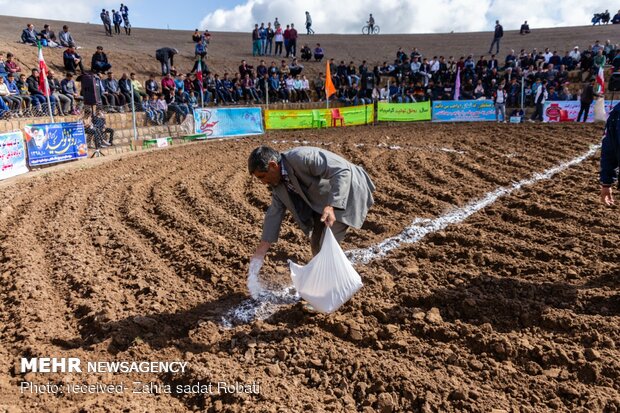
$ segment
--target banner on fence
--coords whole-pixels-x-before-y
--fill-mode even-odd
[[[205,134],[207,139],[211,138],[224,137],[255,135],[263,134],[264,132],[262,121],[261,108],[219,108],[215,109],[205,108],[198,108],[194,110],[195,134]]]
[[[379,102],[377,109],[377,121],[403,121],[403,122],[431,120],[431,110],[430,101],[414,103],[397,103]]]
[[[310,128],[318,126],[312,122],[315,117],[325,122],[327,127],[332,127],[332,112],[338,110],[344,119],[343,124],[345,126],[363,125],[374,122],[374,105],[364,105],[362,106],[342,107],[330,109],[323,108],[319,109],[291,110],[269,110],[265,111],[265,121],[266,129],[299,129]],[[338,121],[337,126],[341,125]]]
[[[21,130],[12,132],[0,134],[0,180],[5,179],[28,172],[28,168],[26,164],[26,152],[23,137]]]
[[[560,110],[567,110],[567,117],[564,121],[576,121],[581,107],[580,101],[576,100],[574,101],[549,101],[545,102],[543,112],[543,122],[560,122]],[[617,100],[611,101],[606,99],[605,104],[605,110],[608,115],[614,106],[620,102]],[[586,122],[594,122],[594,103],[590,105]]]
[[[457,101],[434,101],[432,105],[432,118],[433,122],[461,122],[484,121],[495,121],[495,110],[493,100],[459,100]]]
[[[87,156],[87,146],[83,123],[81,122],[67,122],[63,123],[59,123],[28,125],[24,126],[24,132],[28,156],[28,162],[30,166],[36,166],[61,162],[73,159],[83,158]]]

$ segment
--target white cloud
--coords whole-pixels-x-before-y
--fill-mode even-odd
[[[216,31],[251,32],[255,23],[272,22],[276,16],[282,24],[294,23],[300,32],[305,31],[305,10],[309,11],[313,21],[313,27],[317,33],[359,33],[371,12],[382,33],[418,33],[478,31],[492,30],[496,19],[500,20],[505,29],[518,29],[523,21],[528,20],[531,28],[542,27],[588,25],[593,12],[602,11],[609,7],[609,2],[605,0],[475,0],[432,0],[428,1],[414,0],[315,0],[311,2],[304,0],[246,0],[245,3],[226,9],[222,8],[208,14],[201,20],[201,27]],[[612,16],[616,10],[610,10]]]
[[[87,1],[73,1],[69,6],[61,1],[39,0],[29,0],[25,1],[13,0],[0,0],[0,10],[3,15],[41,19],[50,19],[71,22],[99,22],[99,13],[102,8],[115,8],[120,5],[120,1],[116,0],[100,0],[96,7],[91,3]],[[125,1],[124,3],[130,6],[132,1]]]

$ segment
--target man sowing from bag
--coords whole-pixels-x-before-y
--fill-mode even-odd
[[[248,172],[272,189],[272,202],[265,215],[261,240],[251,260],[262,262],[271,244],[277,241],[282,221],[287,209],[291,212],[295,220],[305,234],[310,236],[313,256],[319,252],[325,226],[330,226],[338,243],[343,239],[348,227],[361,228],[370,207],[374,202],[372,193],[376,188],[364,169],[327,150],[311,147],[300,147],[281,153],[267,146],[262,146],[253,150],[248,159]]]

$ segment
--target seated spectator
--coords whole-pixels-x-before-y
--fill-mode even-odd
[[[6,68],[6,64],[4,60],[4,55],[1,51],[0,53],[0,77],[3,77],[6,81],[6,78],[9,72],[8,72]]]
[[[64,25],[62,30],[59,35],[59,41],[61,46],[67,47],[71,47],[75,48],[76,46],[75,42],[74,41],[67,25]]]
[[[15,76],[12,72],[7,75],[7,79],[6,83],[11,97],[19,100],[18,111],[19,109],[18,115],[20,116],[23,114],[22,109],[25,102],[28,106],[30,102],[30,98],[26,99],[22,98],[21,94],[16,82]]]
[[[614,16],[612,20],[611,19],[612,24],[620,24],[620,10],[618,10],[618,11]]]
[[[14,59],[14,57],[13,53],[8,52],[10,53],[7,53],[7,59],[5,63],[5,70],[9,73],[18,74],[18,72],[21,72],[21,68]]]
[[[481,79],[478,79],[477,82],[476,86],[474,90],[474,98],[477,99],[483,98],[485,95],[485,91]]]
[[[36,45],[37,43],[38,38],[39,34],[35,31],[34,26],[33,24],[29,23],[26,28],[22,31],[21,37],[21,41],[26,44]]]
[[[596,55],[593,59],[593,67],[595,72],[598,72],[600,68],[604,67],[606,63],[606,58],[604,54],[603,53],[603,49],[599,48]]]
[[[61,89],[61,93],[66,96],[70,99],[70,112],[73,116],[79,114],[82,108],[83,104],[83,97],[79,94],[74,80],[73,79],[73,72],[67,72],[64,79],[60,83]],[[76,101],[79,103],[76,105]]]
[[[71,99],[67,96],[61,93],[61,86],[60,81],[56,78],[53,70],[49,70],[48,75],[48,85],[51,93],[51,97],[54,97],[57,102],[56,108],[58,116],[64,116],[70,112],[71,108]]]
[[[528,25],[527,19],[521,26],[520,31],[520,33],[521,35],[528,34],[530,33],[529,23]]]
[[[307,44],[304,44],[300,51],[301,53],[301,57],[303,61],[310,61],[312,54],[311,50]]]
[[[104,73],[110,70],[112,66],[109,64],[107,56],[103,51],[103,46],[97,46],[95,54],[93,54],[91,61],[91,70],[96,73]]]
[[[60,46],[58,45],[55,33],[50,29],[49,24],[45,24],[44,29],[40,32],[39,33],[39,37],[42,46],[51,47],[56,47]]]
[[[142,85],[136,78],[136,74],[132,72],[131,74],[130,72],[130,80],[134,90],[134,94],[138,94],[141,99],[147,96],[147,94]]]
[[[145,89],[148,96],[151,97],[154,95],[158,94],[160,91],[159,85],[157,81],[155,79],[155,75],[151,74],[145,83]]]
[[[26,80],[27,90],[36,106],[37,110],[41,113],[47,109],[46,105],[45,105],[47,101],[45,95],[40,91],[39,86],[39,70],[35,68],[31,70],[31,75]],[[52,107],[52,112],[56,101],[54,97],[50,95],[50,100]],[[44,105],[45,109],[41,106]]]
[[[132,90],[133,84],[131,78],[124,72],[118,82],[120,90],[126,101],[129,105],[132,101]],[[136,111],[142,111],[142,96],[134,88],[133,95],[133,99],[134,107]],[[139,82],[136,82],[137,84],[141,86]],[[144,96],[147,95],[143,92]]]
[[[5,83],[5,78],[0,76],[0,97],[12,112],[13,114],[18,115],[21,105],[21,99],[11,93],[6,82]]]
[[[102,81],[106,96],[110,105],[120,107],[120,111],[123,112],[126,101],[125,95],[121,92],[120,87],[118,81],[114,77],[113,72],[107,72],[107,78]]]
[[[293,58],[292,62],[289,66],[289,71],[290,75],[294,77],[295,76],[301,74],[302,70],[303,70],[303,66],[298,64],[297,59],[295,58]]]
[[[474,99],[474,92],[475,88],[473,84],[472,79],[468,79],[466,83],[461,87],[462,92],[461,93],[461,99],[464,100],[470,100]]]
[[[168,73],[162,78],[161,83],[161,89],[167,103],[169,103],[172,99],[176,93],[176,85],[173,78],[171,73]]]
[[[81,56],[76,52],[74,46],[70,46],[63,52],[63,57],[64,67],[67,72],[75,73],[78,67],[82,73],[86,72],[83,65]]]
[[[25,105],[26,114],[33,115],[32,110],[32,102],[33,98],[29,95],[28,87],[25,74],[20,74],[19,79],[15,79],[15,84],[19,91],[19,94]],[[10,84],[11,76],[14,74],[9,74],[8,79]]]
[[[164,113],[157,108],[157,97],[155,94],[151,96],[145,96],[142,103],[148,121],[158,125],[163,125]]]
[[[7,105],[3,99],[0,99],[0,119],[8,119],[11,117],[11,113],[10,109]]]
[[[317,43],[315,48],[314,51],[314,57],[315,61],[322,61],[322,60],[324,56],[324,51],[321,47],[319,43]]]

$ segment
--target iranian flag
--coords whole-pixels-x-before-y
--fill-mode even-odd
[[[200,80],[202,86],[203,77],[202,68],[202,64],[200,56],[198,59],[198,63],[195,75],[198,80]]]
[[[38,88],[41,93],[46,96],[50,96],[50,92],[49,87],[47,80],[48,72],[48,68],[44,60],[42,48],[40,42],[38,44],[38,53],[39,75],[39,83]]]
[[[601,93],[601,94],[605,92],[604,79],[604,72],[603,67],[600,67],[596,78],[596,82],[599,86],[599,92],[597,93]]]

